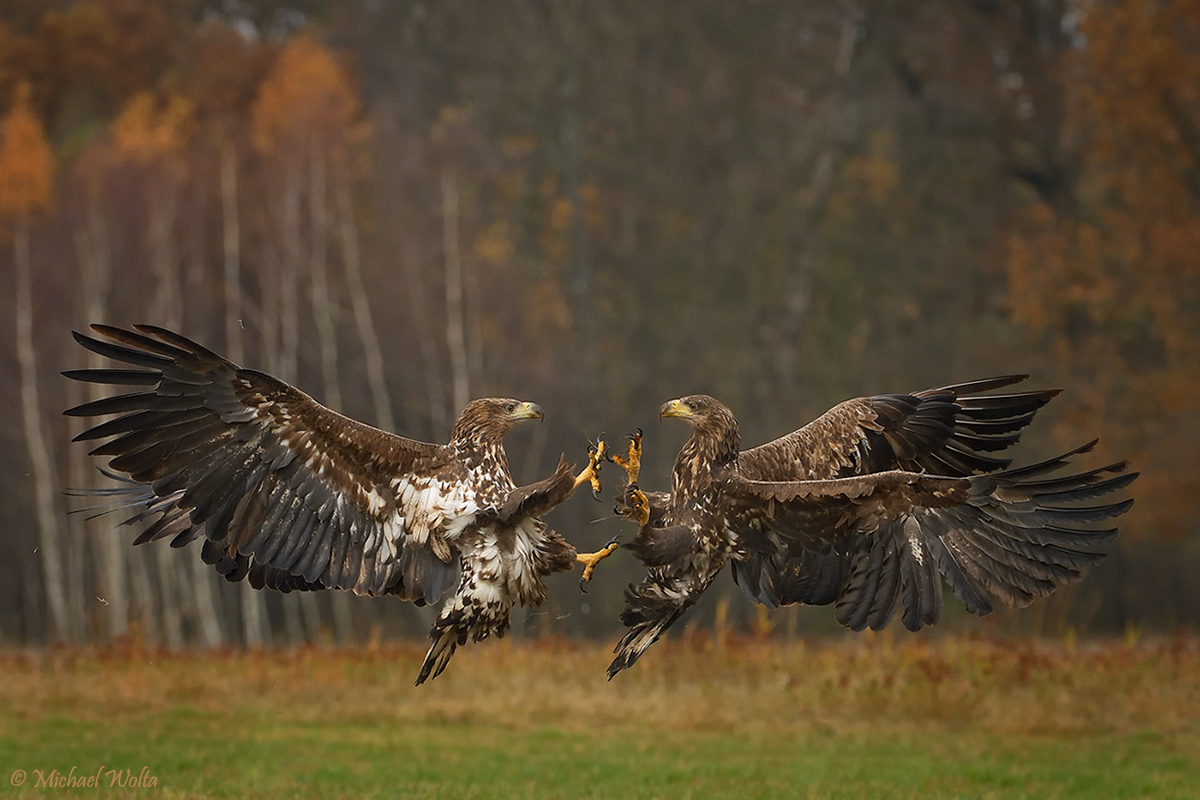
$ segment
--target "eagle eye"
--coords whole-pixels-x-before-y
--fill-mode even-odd
[[[514,402],[509,402],[505,407],[506,411],[510,413],[515,410],[517,404]]]
[[[697,409],[697,405],[695,401],[688,400],[686,404],[690,410],[694,411]]]

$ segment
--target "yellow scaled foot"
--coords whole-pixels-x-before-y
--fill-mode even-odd
[[[599,475],[606,451],[606,444],[601,437],[595,445],[589,447],[589,463],[576,478],[572,491],[578,488],[585,483],[590,483],[595,498],[599,499],[599,493],[602,489],[599,479]]]
[[[650,521],[650,505],[647,497],[634,482],[626,488],[624,495],[620,497],[614,511],[621,516],[635,521],[644,528]]]
[[[613,539],[603,548],[595,553],[581,554],[577,554],[576,560],[584,565],[583,572],[580,581],[580,590],[586,591],[585,584],[590,582],[594,569],[599,562],[612,554],[619,546],[618,539]]]
[[[627,457],[623,458],[617,455],[613,455],[609,458],[624,470],[628,475],[627,485],[632,485],[636,483],[640,474],[642,429],[638,428],[637,432],[629,436],[630,441]]]

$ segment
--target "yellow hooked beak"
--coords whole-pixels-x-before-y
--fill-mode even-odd
[[[688,417],[693,416],[693,412],[680,399],[673,399],[663,404],[660,408],[659,415],[661,419],[672,417]]]
[[[535,419],[539,420],[544,419],[544,414],[543,410],[538,404],[530,402],[522,402],[517,404],[511,413],[511,417],[516,420],[520,420]]]

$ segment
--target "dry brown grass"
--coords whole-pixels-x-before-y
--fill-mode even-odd
[[[460,650],[444,676],[421,688],[411,686],[424,651],[420,645],[378,645],[359,649],[301,648],[247,652],[169,653],[124,642],[107,648],[9,652],[0,656],[0,708],[13,722],[61,716],[82,720],[134,719],[184,707],[206,712],[281,714],[298,721],[371,719],[403,725],[424,722],[488,724],[515,730],[552,726],[566,731],[629,726],[676,731],[740,731],[750,735],[814,729],[848,733],[870,729],[969,729],[996,734],[1119,734],[1149,730],[1167,734],[1194,730],[1200,717],[1200,638],[1181,636],[1157,643],[1092,642],[1083,644],[966,638],[934,640],[867,635],[848,642],[815,644],[724,636],[695,635],[658,644],[635,668],[606,684],[607,647],[548,638],[520,643],[490,642]]]

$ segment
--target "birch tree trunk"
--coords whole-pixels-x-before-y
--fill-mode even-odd
[[[297,382],[299,362],[299,289],[303,262],[303,249],[301,228],[302,188],[299,163],[293,162],[285,165],[282,202],[282,248],[283,259],[279,271],[279,326],[280,334],[278,360],[279,377],[290,383]],[[289,593],[280,598],[284,619],[285,634],[291,642],[300,642],[305,640],[303,618],[306,614],[297,593]]]
[[[328,250],[330,223],[328,210],[327,167],[325,155],[314,148],[309,152],[308,167],[309,278],[311,290],[310,299],[318,342],[325,404],[340,412],[344,410],[338,359],[337,332],[334,311],[336,307],[328,276]],[[318,596],[311,592],[298,593],[298,602],[305,624],[308,640],[314,639],[320,632],[321,620]]]
[[[13,224],[15,283],[15,306],[16,342],[23,424],[33,484],[40,558],[49,620],[49,632],[51,640],[60,641],[68,638],[71,630],[62,560],[63,528],[55,501],[58,494],[54,470],[46,437],[37,381],[37,361],[33,338],[32,273],[28,222],[18,218]]]
[[[234,364],[243,365],[245,357],[242,332],[242,302],[240,268],[240,224],[238,208],[238,169],[237,152],[232,142],[223,137],[220,147],[220,193],[222,216],[223,272],[225,316],[226,350]],[[266,611],[263,595],[251,587],[248,581],[242,580],[238,592],[244,640],[246,647],[262,646],[269,638],[266,622]]]
[[[240,268],[240,223],[238,209],[238,165],[236,149],[228,139],[223,138],[220,145],[220,194],[222,217],[223,281],[223,296],[225,308],[225,323],[226,351],[232,361],[240,366],[244,365],[244,350],[242,336],[242,304]]]
[[[130,543],[127,536],[107,516],[95,521],[82,520],[83,535],[87,537],[98,557],[97,593],[104,603],[103,626],[107,637],[123,636],[129,634],[130,602],[128,564]],[[74,241],[81,274],[80,287],[82,292],[84,319],[90,323],[101,322],[107,318],[108,293],[111,277],[111,246],[102,203],[97,191],[89,189],[84,192],[83,218],[74,231]],[[78,478],[73,477],[73,483],[81,488],[98,486],[97,471],[82,458],[74,457],[69,460],[73,467],[78,466]],[[99,384],[87,383],[81,385],[87,402],[98,399],[105,393]],[[89,369],[104,367],[104,358],[87,350],[85,363]],[[71,418],[79,430],[72,428],[72,435],[84,427],[82,420]]]
[[[325,403],[337,411],[344,411],[338,362],[337,334],[333,310],[335,302],[331,294],[328,273],[328,245],[330,224],[327,201],[327,172],[324,154],[313,152],[309,164],[309,218],[310,238],[309,259],[311,299],[319,349]]]
[[[395,422],[388,390],[382,349],[369,304],[369,296],[362,273],[361,256],[357,226],[355,222],[350,179],[345,169],[338,172],[335,188],[343,266],[353,314],[365,359],[367,381],[372,396],[377,426],[389,431],[396,431]]]
[[[189,573],[191,593],[187,595],[187,611],[201,646],[208,648],[217,648],[225,642],[224,619],[218,589],[218,581],[224,582],[212,567],[204,563],[200,557],[203,534],[177,556],[184,560],[184,567]],[[205,240],[208,235],[206,228],[198,223],[186,226],[182,232],[186,239],[186,267],[176,291],[180,296],[180,316],[176,323],[182,329],[187,328],[185,297],[199,297],[208,281],[208,270],[205,255]],[[198,188],[193,186],[189,214],[198,219],[201,215]]]
[[[459,247],[459,200],[455,178],[448,170],[442,173],[444,263],[445,269],[445,291],[447,314],[447,326],[446,333],[451,365],[454,408],[451,413],[458,414],[470,400],[469,365],[466,343],[466,335],[464,314],[462,262]]]
[[[447,404],[441,371],[442,360],[438,356],[438,348],[426,298],[427,288],[415,256],[402,256],[403,266],[407,280],[407,294],[409,298],[411,316],[424,366],[426,390],[432,427],[437,432],[449,432],[451,417],[447,416]]]
[[[301,199],[301,188],[297,169],[293,165],[285,170],[283,204],[283,261],[280,272],[280,300],[279,317],[280,333],[279,362],[280,378],[291,383],[296,382],[298,371],[299,328],[299,286],[302,261],[300,225]]]
[[[150,177],[149,251],[155,284],[150,310],[157,323],[176,328],[182,315],[182,299],[180,295],[180,276],[173,239],[176,199],[164,176],[154,175]],[[159,589],[161,622],[165,645],[172,650],[181,649],[184,643],[183,622],[183,605],[188,593],[188,573],[181,565],[179,553],[161,543],[152,544]]]

